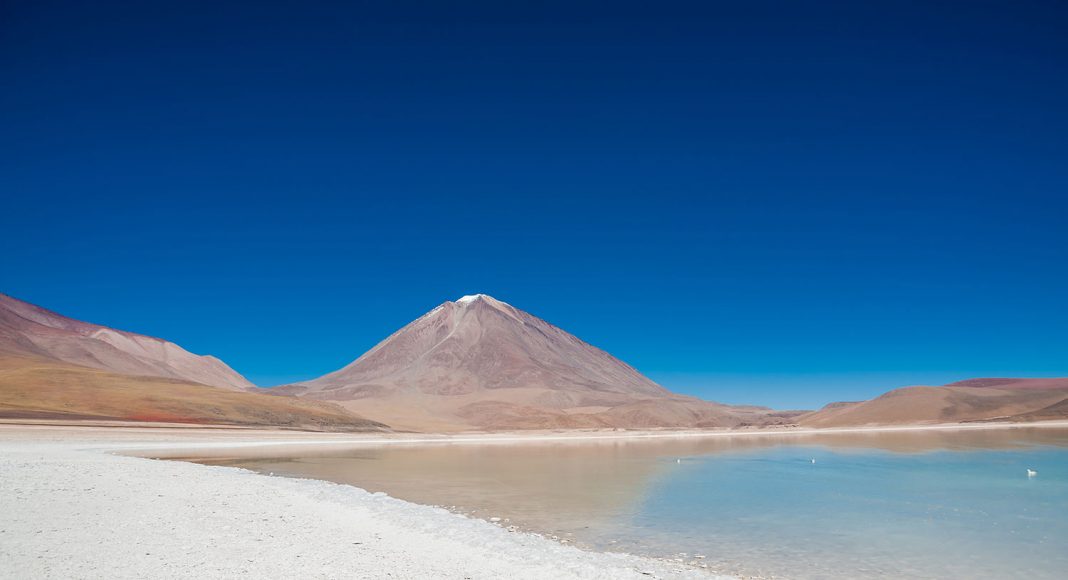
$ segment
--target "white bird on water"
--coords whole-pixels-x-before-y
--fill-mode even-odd
[[[816,463],[816,459],[814,458],[812,458],[811,461],[812,464],[815,464]]]
[[[1037,475],[1037,471],[1036,471],[1029,468],[1027,470],[1027,476],[1030,477],[1034,477]]]

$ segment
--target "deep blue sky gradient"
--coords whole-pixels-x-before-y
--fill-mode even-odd
[[[871,396],[894,386],[993,375],[1068,376],[1068,7],[1058,2],[311,3],[79,2],[15,1],[0,7],[0,236],[0,290],[77,318],[167,338],[196,352],[216,354],[258,384],[271,385],[320,375],[347,363],[396,329],[445,300],[483,291],[545,319],[614,354],[670,388],[718,400],[800,408]]]

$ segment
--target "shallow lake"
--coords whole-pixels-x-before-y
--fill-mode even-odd
[[[199,457],[198,462],[242,467],[264,473],[346,483],[418,503],[438,505],[484,518],[501,518],[501,525],[540,532],[585,547],[684,559],[726,574],[797,578],[1068,578],[1068,428],[1014,428],[1010,429],[718,436],[703,438],[624,439],[510,443],[436,443],[251,449],[224,457]]]

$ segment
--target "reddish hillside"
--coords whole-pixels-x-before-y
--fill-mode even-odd
[[[124,375],[40,359],[0,357],[0,418],[115,420],[282,427],[308,430],[349,431],[382,430],[386,426],[362,418],[332,404],[275,397],[259,393],[231,391],[175,379]]]
[[[802,425],[814,427],[919,424],[1016,420],[1063,419],[1068,418],[1068,410],[1063,403],[1068,397],[1068,378],[1042,379],[994,379],[984,378],[968,380],[937,387],[926,386],[908,387],[892,390],[872,400],[853,403],[833,403],[818,411],[797,418]]]
[[[49,360],[124,374],[178,379],[233,390],[248,390],[255,386],[216,357],[195,355],[175,344],[161,339],[123,331],[75,320],[0,293],[0,354]]]

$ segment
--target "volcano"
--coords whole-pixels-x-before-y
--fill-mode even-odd
[[[785,419],[766,409],[755,407],[731,407],[676,394],[660,386],[624,362],[545,321],[486,294],[475,294],[442,304],[395,332],[349,365],[314,380],[271,389],[275,393],[336,402],[367,417],[398,427],[416,430],[481,428],[507,429],[633,427],[638,428],[721,427],[781,422]]]

